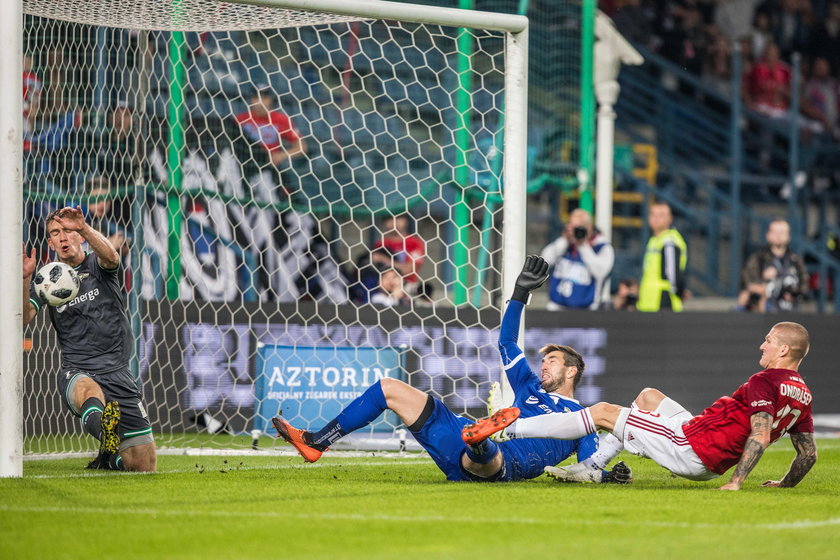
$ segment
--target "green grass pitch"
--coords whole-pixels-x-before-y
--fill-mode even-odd
[[[327,453],[316,465],[306,465],[296,456],[160,456],[158,474],[93,473],[80,469],[87,459],[25,461],[23,479],[0,479],[0,558],[239,559],[346,558],[350,559],[629,558],[676,558],[835,559],[840,557],[840,440],[819,440],[819,461],[797,489],[760,488],[760,482],[784,475],[794,453],[788,441],[780,442],[768,450],[740,493],[714,491],[721,482],[695,483],[674,477],[648,460],[626,455],[622,457],[634,470],[635,481],[631,486],[563,485],[545,478],[509,484],[448,483],[425,454],[379,454],[358,458]]]

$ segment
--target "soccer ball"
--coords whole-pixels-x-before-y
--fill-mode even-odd
[[[77,296],[80,286],[80,281],[76,272],[72,267],[61,262],[52,262],[40,268],[37,272],[34,279],[34,288],[37,295],[49,305],[55,307],[63,305],[72,300]]]

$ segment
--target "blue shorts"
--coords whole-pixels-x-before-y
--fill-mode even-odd
[[[438,467],[446,476],[447,480],[454,481],[478,481],[461,467],[461,457],[466,451],[467,447],[461,436],[463,427],[473,421],[451,412],[440,400],[429,397],[433,405],[433,409],[420,430],[411,433],[420,445],[427,451]],[[507,458],[502,473],[496,481],[505,481],[509,480],[507,473],[511,471],[507,467]]]

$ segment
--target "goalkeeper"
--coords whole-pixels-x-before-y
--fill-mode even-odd
[[[395,412],[450,481],[509,481],[534,478],[543,473],[544,467],[557,464],[576,452],[579,461],[599,456],[597,434],[570,441],[543,439],[519,439],[497,444],[488,438],[468,446],[461,438],[461,430],[471,421],[448,410],[442,402],[398,380],[386,378],[375,383],[361,396],[349,404],[339,415],[320,430],[312,432],[296,429],[281,417],[272,420],[280,436],[293,445],[307,462],[315,462],[330,445],[345,435],[369,424],[388,408]],[[584,408],[573,398],[574,390],[584,370],[584,361],[576,351],[568,346],[548,345],[541,349],[543,356],[540,376],[531,371],[523,353],[516,343],[522,311],[532,291],[544,283],[548,275],[548,265],[541,257],[529,256],[516,282],[515,288],[502,322],[499,343],[504,369],[515,392],[514,405],[520,408],[522,417],[559,412],[579,411]],[[601,482],[629,482],[631,472],[620,462],[611,472],[604,472]],[[503,422],[510,419],[500,417],[497,412],[497,420]]]
[[[50,213],[45,220],[48,246],[54,251],[58,260],[74,268],[81,282],[78,297],[59,307],[48,307],[49,318],[56,332],[62,356],[60,372],[57,376],[58,388],[68,409],[81,418],[85,431],[100,441],[100,453],[87,466],[91,469],[141,471],[154,471],[156,467],[156,449],[148,416],[142,402],[141,392],[128,366],[133,336],[124,301],[119,255],[109,240],[87,223],[80,209],[67,207]],[[33,248],[27,257],[24,250],[22,269],[24,282],[22,323],[30,323],[44,304],[30,284],[38,260]],[[82,248],[85,241],[92,251],[88,253]]]

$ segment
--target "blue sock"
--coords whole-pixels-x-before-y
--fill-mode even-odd
[[[467,447],[466,453],[469,459],[476,463],[483,464],[487,464],[495,457],[498,452],[498,445],[490,439],[485,439],[485,440],[475,445],[471,445]]]
[[[345,435],[361,428],[371,423],[387,409],[387,403],[379,381],[377,381],[361,395],[344,408],[337,417],[320,430],[307,434],[312,446],[323,450],[330,445]]]

